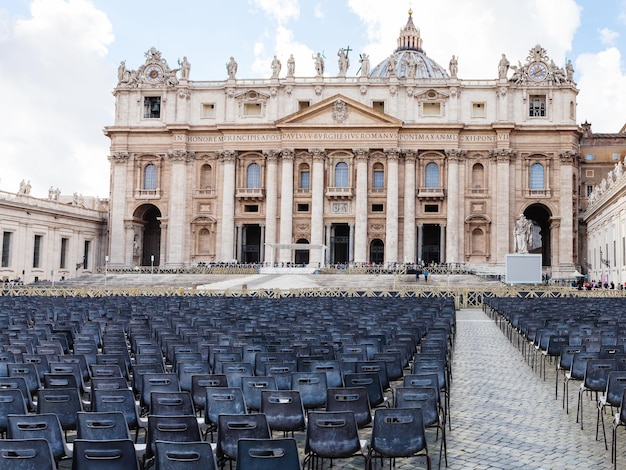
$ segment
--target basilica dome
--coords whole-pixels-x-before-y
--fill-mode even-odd
[[[450,77],[444,67],[428,57],[422,48],[422,41],[419,30],[414,24],[412,17],[412,12],[410,9],[408,21],[406,25],[400,32],[397,49],[390,56],[373,68],[369,75],[371,77],[389,77],[393,74],[399,78],[434,79],[449,79]]]

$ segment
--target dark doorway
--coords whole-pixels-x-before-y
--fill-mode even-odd
[[[309,257],[310,253],[308,249],[306,250],[295,250],[295,264],[298,265],[308,265],[309,263]],[[299,244],[309,244],[308,240],[304,239],[298,239],[296,243]]]
[[[241,263],[260,263],[261,235],[261,227],[258,225],[244,225],[243,229],[242,258]]]
[[[349,238],[350,230],[348,224],[333,224],[331,228],[331,241],[330,245],[331,251],[331,263],[336,264],[347,264],[349,261]]]
[[[135,216],[140,218],[143,225],[143,232],[141,252],[141,266],[160,266],[160,254],[161,226],[160,222],[161,212],[155,205],[144,205],[137,209]]]
[[[379,239],[373,239],[370,244],[370,263],[379,265],[384,263],[384,242]]]
[[[529,253],[538,254],[542,254],[542,266],[551,266],[551,235],[550,224],[551,214],[546,206],[539,204],[533,204],[527,208],[524,212],[525,217],[533,222],[534,227],[533,232],[533,245],[529,249]],[[562,243],[568,243],[568,241],[563,240]]]
[[[440,256],[441,251],[440,247],[441,233],[441,228],[439,224],[424,224],[423,229],[423,237],[422,256],[423,262],[427,264],[432,263],[441,263]]]

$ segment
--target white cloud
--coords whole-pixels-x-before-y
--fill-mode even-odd
[[[324,12],[323,12],[321,4],[320,5],[319,3],[314,6],[314,16],[316,19],[320,19],[324,18]]]
[[[254,4],[265,12],[269,16],[274,17],[279,24],[283,24],[292,19],[298,18],[300,11],[299,0],[253,0]]]
[[[294,37],[294,31],[283,26],[278,26],[275,31],[274,35],[271,39],[274,43],[270,49],[275,52],[267,55],[265,47],[255,47],[255,59],[251,68],[256,76],[268,78],[271,74],[271,62],[275,53],[282,64],[281,78],[286,74],[286,65],[290,54],[294,55],[296,67],[296,76],[313,76],[314,74],[313,50],[305,44],[297,42]]]
[[[60,188],[63,194],[80,193],[108,197],[108,179],[101,176],[109,172],[106,150],[109,141],[102,133],[102,124],[112,122],[113,99],[109,91],[115,86],[110,82],[115,75],[115,65],[107,64],[104,58],[108,45],[113,39],[110,22],[104,14],[94,8],[89,0],[34,0],[31,5],[31,17],[5,22],[0,28],[7,32],[0,37],[0,53],[4,64],[12,64],[12,69],[0,69],[0,88],[12,91],[4,95],[3,108],[11,112],[2,114],[0,124],[3,130],[0,142],[3,148],[3,160],[12,162],[3,172],[2,190],[16,191],[21,179],[31,179],[33,196],[44,197],[51,185]]]
[[[601,43],[608,46],[614,46],[615,42],[619,36],[619,33],[606,27],[599,30],[599,34]]]

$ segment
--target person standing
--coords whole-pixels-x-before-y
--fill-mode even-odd
[[[428,269],[424,269],[423,273],[425,282],[426,284],[428,281],[429,272]]]

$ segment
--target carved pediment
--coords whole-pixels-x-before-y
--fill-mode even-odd
[[[370,107],[342,95],[337,94],[305,109],[276,121],[276,127],[307,127],[311,126],[320,127],[335,127],[339,126],[356,127],[388,127],[398,128],[402,126],[402,121],[384,113],[379,112]]]
[[[449,99],[449,95],[433,89],[429,89],[417,94],[416,92],[415,96],[416,100],[420,101],[435,102],[440,102],[445,101]]]
[[[254,90],[250,90],[243,92],[239,93],[234,96],[235,99],[241,102],[250,103],[265,103],[270,97],[270,95]]]

